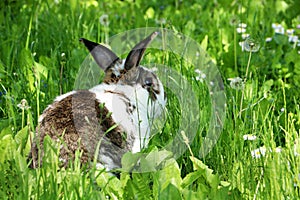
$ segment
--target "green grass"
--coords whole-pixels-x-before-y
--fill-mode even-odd
[[[35,0],[17,1],[8,0],[0,2],[0,162],[0,199],[193,199],[300,199],[300,92],[300,64],[299,43],[291,43],[287,34],[275,34],[271,23],[279,23],[286,29],[295,29],[294,35],[300,36],[300,17],[299,2],[291,0],[261,1],[162,1],[98,1],[47,1]],[[145,151],[151,154],[140,164],[146,168],[161,166],[159,171],[129,174],[123,171],[118,178],[106,172],[95,169],[81,169],[78,159],[67,169],[59,169],[57,151],[52,142],[47,140],[47,158],[42,168],[34,170],[28,168],[27,157],[38,117],[45,108],[58,95],[72,90],[80,66],[87,54],[87,50],[78,42],[79,38],[83,37],[100,42],[106,42],[110,36],[139,27],[163,27],[187,35],[201,44],[218,67],[223,78],[226,97],[226,117],[220,137],[211,152],[203,158],[199,159],[199,151],[203,138],[207,134],[210,115],[210,98],[205,84],[196,80],[195,67],[184,61],[178,55],[150,50],[145,57],[144,63],[152,59],[173,69],[186,78],[197,97],[199,102],[200,125],[193,141],[181,141],[188,147],[186,152],[175,160],[165,151],[157,151],[174,138],[180,125],[183,106],[172,91],[167,88],[168,99],[166,121],[163,130],[152,137],[149,147]],[[242,51],[239,42],[244,41],[236,29],[241,21],[247,25],[246,32],[261,46],[257,52]],[[240,77],[245,81],[243,88],[232,87],[228,78]],[[130,168],[129,161],[137,158],[129,153],[123,160],[124,168]],[[109,26],[99,23],[99,17],[108,14]],[[252,152],[260,147],[264,147],[267,152],[254,154],[259,158],[253,158]],[[257,137],[254,141],[242,139],[247,134]],[[272,42],[266,42],[266,37],[272,37]],[[160,162],[152,158],[166,158]]]

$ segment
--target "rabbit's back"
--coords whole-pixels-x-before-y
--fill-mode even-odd
[[[33,145],[33,165],[38,165],[38,149],[42,150],[40,156],[43,157],[43,146],[44,138],[47,134],[53,140],[60,144],[60,154],[59,159],[65,167],[68,163],[69,159],[74,159],[76,150],[82,150],[81,162],[85,163],[88,162],[94,155],[98,142],[101,142],[99,156],[104,158],[107,153],[109,158],[115,158],[111,154],[121,155],[120,153],[128,151],[132,145],[132,140],[125,140],[125,132],[120,124],[116,124],[112,117],[111,113],[112,112],[105,107],[105,102],[101,102],[96,98],[96,94],[87,90],[81,90],[65,94],[63,98],[58,97],[55,102],[46,109],[41,116],[40,123],[36,130],[37,134],[36,140]],[[103,94],[101,97],[105,101],[109,102],[110,95],[108,92],[107,97]],[[119,166],[120,162],[118,157],[114,165]],[[106,166],[106,160],[103,161],[105,167],[111,168],[111,166]],[[108,162],[112,163],[113,161],[109,160]]]

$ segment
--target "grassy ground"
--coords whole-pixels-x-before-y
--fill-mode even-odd
[[[300,199],[300,110],[299,106],[300,94],[300,49],[298,37],[300,33],[300,11],[297,0],[257,1],[162,1],[98,1],[55,1],[27,0],[22,2],[8,0],[0,2],[0,117],[0,199],[193,199]],[[110,36],[139,27],[163,27],[187,35],[200,43],[218,67],[223,77],[227,103],[226,110],[226,117],[219,140],[210,153],[200,160],[198,154],[209,118],[207,107],[209,96],[199,77],[199,73],[191,66],[170,55],[165,55],[163,61],[187,79],[198,97],[201,119],[199,128],[193,141],[186,141],[189,150],[177,159],[169,158],[158,164],[163,166],[162,170],[153,172],[129,174],[123,171],[119,178],[95,169],[81,169],[77,159],[70,168],[58,170],[58,160],[49,140],[47,162],[41,169],[33,170],[28,168],[27,157],[30,147],[30,136],[36,127],[38,117],[46,106],[58,95],[72,90],[80,66],[87,54],[86,50],[79,44],[78,39],[82,37],[105,43]],[[156,150],[166,144],[178,129],[180,117],[180,101],[168,90],[167,118],[165,126],[162,132],[154,136],[147,151],[154,157],[168,157],[168,152]],[[124,160],[124,165],[135,156],[129,155]],[[250,34],[250,39],[244,39],[245,34]]]

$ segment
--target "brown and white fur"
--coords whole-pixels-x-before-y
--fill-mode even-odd
[[[139,65],[147,46],[156,36],[158,32],[154,32],[149,36],[138,44],[131,50],[126,59],[122,60],[107,48],[101,45],[82,38],[80,41],[87,47],[97,63],[105,72],[104,82],[88,90],[84,90],[72,91],[57,97],[52,104],[47,107],[39,119],[39,124],[36,130],[36,136],[32,145],[31,151],[29,157],[33,160],[31,165],[34,169],[42,164],[44,153],[43,145],[45,136],[48,135],[54,141],[61,144],[59,158],[63,166],[67,166],[70,160],[75,159],[75,152],[78,150],[82,151],[81,162],[84,163],[91,161],[96,151],[97,146],[100,142],[100,147],[97,162],[101,164],[108,170],[121,167],[121,159],[124,153],[129,151],[138,152],[147,144],[150,132],[150,127],[153,119],[160,115],[165,105],[164,87],[156,75],[151,71]]]

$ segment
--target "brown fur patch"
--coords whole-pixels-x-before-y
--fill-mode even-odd
[[[106,138],[114,145],[120,148],[126,148],[126,141],[123,135],[123,129],[115,125],[110,113],[105,106],[98,102],[95,96],[95,94],[86,90],[82,90],[68,96],[60,101],[54,103],[47,109],[43,113],[44,117],[36,130],[37,132],[37,137],[32,146],[31,152],[33,161],[32,166],[37,168],[38,162],[38,151],[41,150],[41,161],[44,154],[43,149],[43,145],[45,136],[48,135],[55,141],[62,139],[63,145],[60,150],[60,158],[64,161],[63,165],[67,166],[69,159],[74,159],[76,150],[82,150],[83,153],[80,162],[85,163],[93,158],[98,142]],[[107,132],[113,125],[115,128]]]

